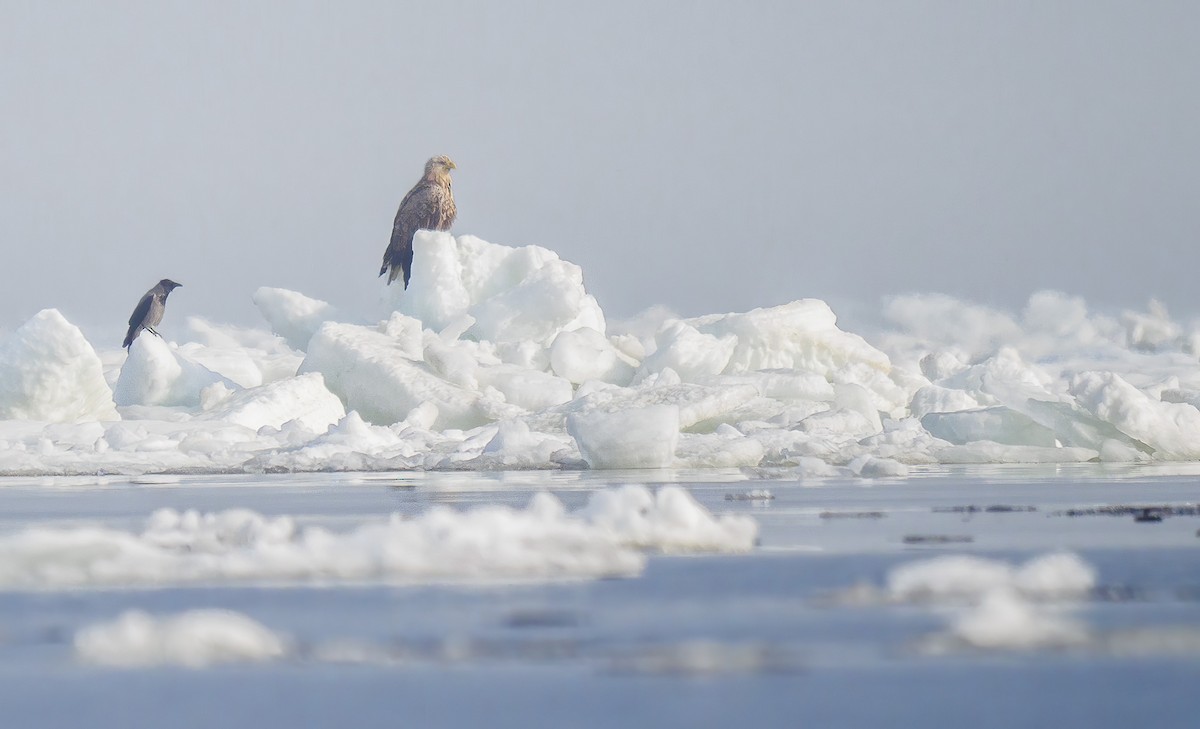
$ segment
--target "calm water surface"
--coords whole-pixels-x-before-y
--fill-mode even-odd
[[[596,489],[629,482],[682,484],[712,512],[753,514],[762,528],[759,548],[744,556],[653,556],[644,574],[634,579],[491,585],[204,586],[182,588],[0,592],[0,704],[9,727],[252,726],[690,726],[989,726],[1192,727],[1200,724],[1194,698],[1200,672],[1200,517],[1169,515],[1158,523],[1104,515],[1067,516],[1064,512],[1115,505],[1180,506],[1200,502],[1200,464],[1133,467],[1068,466],[936,469],[893,480],[799,480],[785,472],[544,472],[27,479],[0,480],[0,533],[40,524],[100,523],[134,529],[156,508],[216,510],[238,507],[343,529],[396,512],[416,515],[433,505],[525,504],[535,491],[549,490],[575,509]],[[1014,652],[961,650],[934,656],[920,648],[947,626],[947,609],[838,600],[857,584],[881,585],[895,565],[941,554],[971,554],[1017,562],[1055,550],[1072,550],[1098,570],[1100,586],[1075,612],[1099,640],[1087,649]],[[282,663],[203,669],[117,670],[79,664],[71,649],[74,631],[134,608],[163,616],[199,607],[235,609],[295,639],[297,656]],[[772,498],[747,499],[753,490],[768,490]]]

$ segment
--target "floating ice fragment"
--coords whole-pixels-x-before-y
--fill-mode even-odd
[[[904,477],[908,475],[908,467],[890,458],[878,458],[867,454],[851,461],[848,465],[852,472],[865,478],[891,478]]]
[[[74,642],[76,655],[87,663],[126,668],[167,665],[201,668],[224,663],[269,661],[285,657],[289,651],[289,641],[243,614],[230,611],[209,609],[188,611],[174,616],[157,618],[138,610],[127,611],[112,622],[88,626],[77,633]]]
[[[679,487],[665,487],[654,494],[643,486],[628,486],[618,490],[597,492],[582,511],[568,515],[560,501],[548,494],[537,494],[526,509],[491,506],[459,512],[439,506],[416,518],[369,522],[343,533],[316,526],[300,527],[290,516],[269,517],[244,509],[207,514],[166,509],[153,513],[140,533],[100,527],[32,528],[0,537],[0,587],[46,589],[100,586],[182,584],[202,582],[315,581],[346,580],[383,582],[437,580],[571,579],[637,575],[646,561],[640,550],[729,552],[751,550],[758,530],[753,518],[735,515],[715,517]]]
[[[1073,619],[1062,615],[1054,608],[1033,603],[1013,590],[999,589],[987,593],[979,604],[955,620],[950,629],[950,634],[972,648],[994,650],[1028,650],[1079,646],[1087,643],[1089,635],[1085,626]]]
[[[641,485],[628,485],[595,493],[580,514],[594,525],[620,535],[623,541],[645,548],[652,548],[667,552],[708,551],[747,551],[753,546],[757,533],[757,523],[747,516],[731,515],[715,518],[684,489],[676,486],[666,486],[653,493]]]
[[[971,556],[947,556],[905,564],[893,569],[888,576],[888,591],[894,599],[924,601],[967,600],[976,601],[989,592],[999,589],[1013,590],[1024,596],[1037,599],[1067,599],[1081,597],[1095,586],[1095,570],[1073,553],[1053,553],[1035,558],[1019,567],[1000,561]]]

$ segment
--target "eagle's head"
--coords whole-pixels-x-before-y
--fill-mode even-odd
[[[456,169],[456,164],[448,157],[443,155],[430,158],[425,165],[425,175],[448,175],[451,170]]]

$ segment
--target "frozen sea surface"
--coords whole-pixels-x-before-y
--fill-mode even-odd
[[[0,571],[23,559],[49,570],[90,564],[83,584],[4,587],[0,592],[0,699],[7,726],[493,726],[992,726],[1195,727],[1194,689],[1200,679],[1200,464],[1073,465],[913,468],[905,479],[801,478],[786,470],[340,474],[5,479],[0,487]],[[269,525],[284,517],[354,558],[387,550],[364,525],[427,526],[431,511],[467,515],[500,505],[512,519],[541,515],[556,541],[535,547],[588,554],[632,549],[639,558],[610,577],[553,573],[489,579],[441,567],[441,573],[322,578],[279,572],[267,579],[227,572],[196,582],[164,576],[112,586],[88,582],[108,565],[93,553],[118,543],[135,556],[166,532],[142,531],[156,510],[254,513]],[[291,541],[242,528],[215,543],[170,531],[172,557],[268,565]],[[754,521],[758,542],[748,550],[718,538],[681,552],[628,520],[649,514],[696,529]],[[626,514],[624,484],[643,483],[656,495],[682,486],[703,509],[643,500]],[[547,491],[562,509],[534,513],[529,502]],[[501,528],[485,549],[506,556],[511,545]],[[436,523],[430,533],[454,535],[453,519]]]

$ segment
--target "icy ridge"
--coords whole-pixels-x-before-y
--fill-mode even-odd
[[[896,296],[884,305],[893,330],[870,341],[841,329],[827,304],[810,298],[745,312],[681,318],[656,309],[629,323],[610,323],[583,285],[583,271],[545,248],[499,246],[471,236],[424,232],[418,235],[411,289],[381,285],[382,314],[351,314],[296,292],[263,286],[252,297],[273,332],[227,327],[193,318],[181,328],[188,340],[182,345],[147,334],[128,350],[97,350],[57,310],[45,310],[0,341],[0,474],[40,475],[113,473],[530,468],[794,468],[799,473],[879,478],[900,477],[922,464],[1182,460],[1200,459],[1200,329],[1172,321],[1161,304],[1111,317],[1090,312],[1082,300],[1054,292],[1036,293],[1018,315],[939,295]]]

